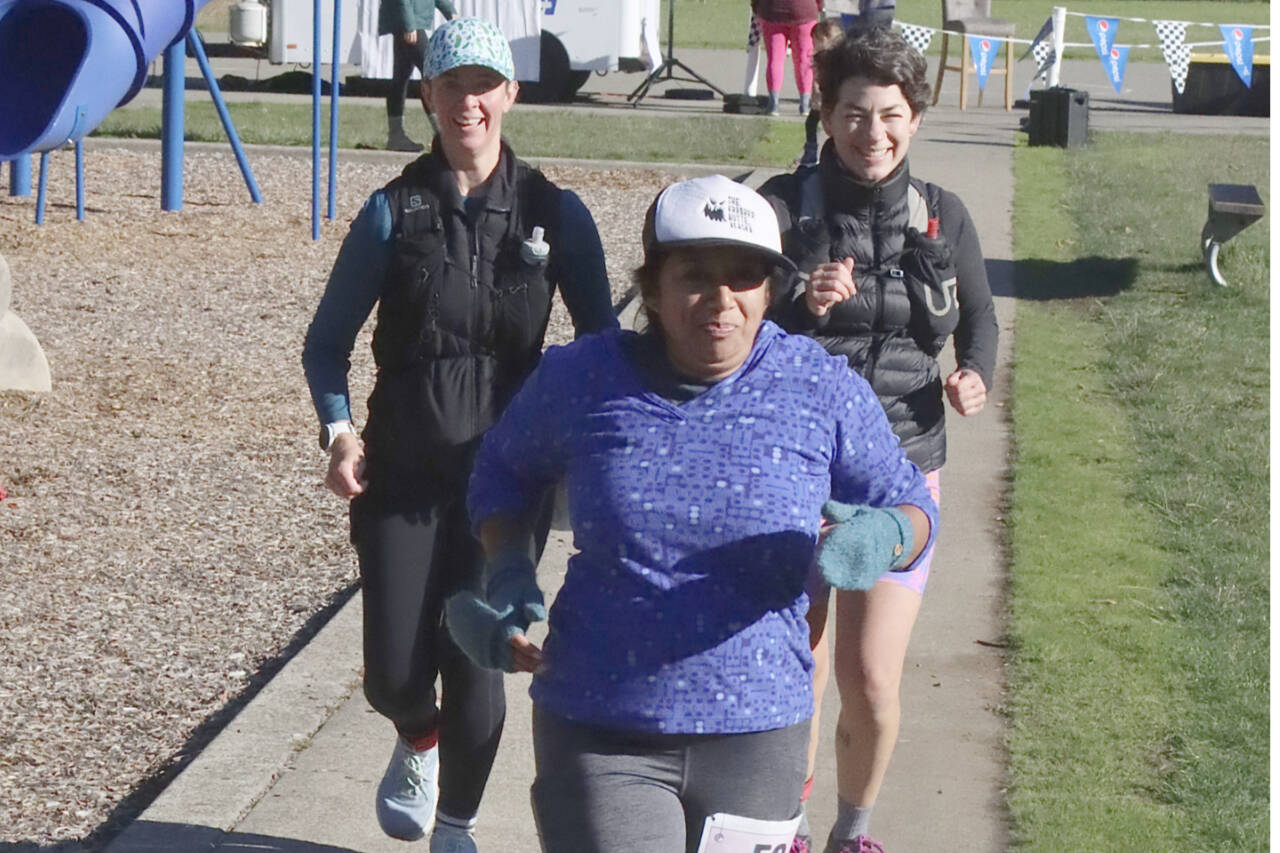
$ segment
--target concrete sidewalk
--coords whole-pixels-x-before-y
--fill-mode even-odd
[[[931,110],[911,149],[912,172],[958,193],[975,218],[984,250],[1002,332],[995,386],[986,411],[974,419],[949,418],[949,460],[942,478],[943,525],[931,580],[908,656],[903,688],[904,716],[900,742],[876,811],[873,833],[892,851],[1000,851],[1007,847],[1003,702],[1003,558],[1000,542],[1000,505],[1008,447],[1005,408],[1013,331],[1012,152],[1021,111],[1006,112],[997,106],[958,111],[953,90],[945,88],[940,106]],[[414,848],[382,836],[374,819],[373,794],[392,747],[392,727],[369,709],[360,690],[360,600],[356,596],[107,849],[112,853],[148,851],[425,851],[425,841]],[[527,675],[507,678],[508,720],[498,759],[479,817],[478,843],[485,853],[538,850],[529,803],[532,762]],[[1268,120],[1173,115],[1167,108],[1169,85],[1164,66],[1129,66],[1129,81],[1138,88],[1119,100],[1093,94],[1093,127],[1269,133]],[[810,814],[816,835],[823,837],[835,813],[833,735],[838,702],[833,684],[822,710],[823,742]],[[718,66],[717,83],[731,92],[741,87],[740,56],[730,68],[722,55],[682,50],[679,57],[703,73]],[[568,534],[555,533],[539,570],[546,589],[558,588],[569,552]],[[713,107],[695,102],[673,105],[653,94],[639,107],[677,115]],[[617,108],[603,89],[592,96],[606,108]],[[1111,90],[1095,67],[1097,82]]]

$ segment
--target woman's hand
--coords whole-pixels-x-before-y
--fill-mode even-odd
[[[949,375],[945,381],[944,386],[948,400],[953,408],[962,416],[969,416],[979,413],[984,407],[987,396],[987,389],[980,375],[971,369],[962,368]]]
[[[847,299],[857,292],[852,277],[855,262],[851,256],[840,261],[828,262],[820,265],[810,272],[805,291],[805,299],[808,310],[816,316],[824,316],[835,305]]]
[[[511,637],[509,641],[512,653],[513,671],[534,673],[541,667],[543,658],[541,649],[529,640],[524,634],[520,633]]]
[[[325,478],[326,487],[341,498],[349,500],[365,491],[365,459],[363,447],[359,437],[351,433],[342,433],[335,438],[330,449],[330,462]]]

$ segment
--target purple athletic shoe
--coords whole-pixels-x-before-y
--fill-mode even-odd
[[[865,835],[861,835],[850,841],[846,841],[839,849],[838,853],[885,853],[883,846],[878,842]]]
[[[811,853],[811,838],[808,836],[797,835],[794,839],[787,853]]]

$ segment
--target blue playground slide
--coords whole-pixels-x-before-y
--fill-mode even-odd
[[[83,138],[115,108],[131,100],[144,85],[149,64],[171,44],[185,37],[193,25],[197,11],[209,0],[0,0],[0,162],[30,153],[48,151]]]

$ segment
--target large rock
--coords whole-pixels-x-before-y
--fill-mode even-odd
[[[48,362],[36,338],[24,322],[9,309],[12,285],[9,267],[0,254],[0,390],[14,390],[44,392],[51,391],[51,380]]]

